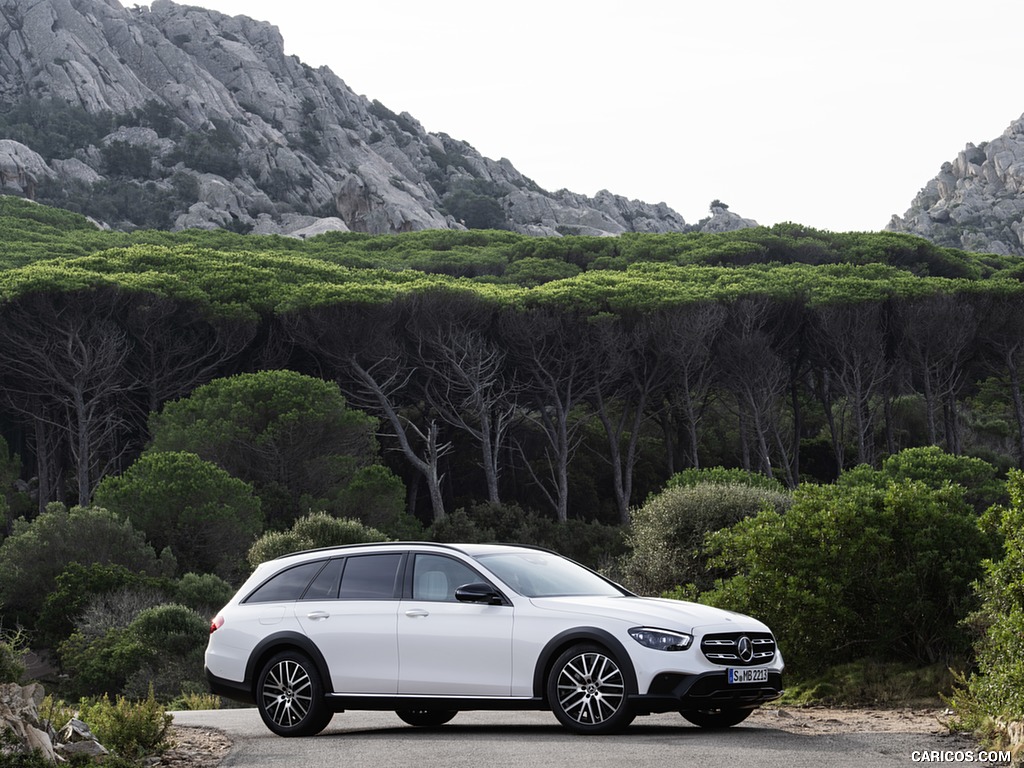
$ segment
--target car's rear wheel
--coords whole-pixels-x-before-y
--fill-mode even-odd
[[[749,708],[725,708],[721,709],[693,710],[682,711],[681,715],[687,720],[697,726],[708,729],[724,729],[738,724],[745,720],[754,711]]]
[[[455,710],[397,710],[396,713],[400,719],[410,725],[423,728],[435,728],[445,724],[454,718],[459,713]]]
[[[561,654],[555,662],[548,677],[547,690],[548,702],[557,719],[568,729],[580,734],[602,734],[618,732],[628,726],[635,716],[628,703],[626,675],[614,655],[602,646],[587,644],[572,647]]]
[[[327,705],[319,673],[311,660],[297,651],[287,650],[274,655],[263,666],[257,681],[257,706],[262,719],[270,730],[279,736],[311,736],[323,731],[334,715]]]

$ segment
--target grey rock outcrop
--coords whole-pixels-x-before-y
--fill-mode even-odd
[[[894,216],[886,229],[920,235],[938,244],[979,252],[1024,256],[1024,116],[1011,124],[999,138],[978,145],[968,144],[953,161],[943,164],[938,175],[921,190],[903,216]]]
[[[759,226],[757,222],[751,219],[744,218],[733,212],[729,211],[727,207],[714,205],[710,208],[712,215],[709,219],[700,221],[699,231],[706,233],[719,233],[755,227]]]
[[[42,686],[34,683],[23,687],[16,684],[0,684],[0,733],[9,732],[13,734],[13,744],[0,744],[0,758],[7,754],[38,751],[51,762],[58,762],[58,755],[69,756],[82,753],[94,757],[108,754],[107,750],[97,741],[86,724],[76,719],[70,720],[60,732],[56,733],[49,723],[40,716],[40,708],[46,694]]]
[[[54,175],[44,159],[28,147],[15,141],[0,138],[0,192],[34,197],[39,182]]]
[[[664,204],[651,205],[601,191],[593,198],[567,191],[547,193],[504,159],[486,159],[470,145],[443,134],[428,133],[416,119],[356,94],[328,68],[315,69],[284,53],[282,34],[270,24],[162,0],[127,10],[115,0],[5,0],[0,6],[0,105],[57,102],[116,118],[113,130],[62,155],[42,156],[43,164],[0,160],[5,185],[31,197],[42,174],[85,198],[104,181],[147,186],[147,194],[165,200],[172,228],[229,226],[250,231],[306,234],[332,228],[380,234],[435,228],[498,226],[537,235],[680,231],[690,229],[682,217]],[[125,147],[146,152],[152,161],[136,170]],[[127,211],[117,225],[131,226],[133,212]],[[121,167],[112,168],[114,151],[122,152]],[[297,229],[294,216],[306,217]]]

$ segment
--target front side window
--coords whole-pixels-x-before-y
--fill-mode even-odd
[[[500,553],[480,555],[476,558],[499,578],[522,595],[529,597],[580,596],[621,596],[628,593],[597,574],[575,563],[555,554],[537,551],[533,552]]]
[[[396,597],[396,590],[402,558],[402,553],[381,554],[347,557],[341,579],[340,598],[345,599],[392,599]]]
[[[469,567],[453,558],[430,554],[417,554],[415,558],[413,578],[413,589],[412,596],[414,600],[441,602],[456,602],[455,594],[456,588],[472,583],[480,583],[483,579],[479,574]]]

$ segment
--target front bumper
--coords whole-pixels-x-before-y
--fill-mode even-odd
[[[728,674],[724,670],[694,675],[667,673],[656,676],[647,693],[631,696],[630,700],[637,714],[677,711],[697,711],[717,709],[735,709],[752,708],[779,698],[784,693],[781,672],[769,671],[767,683],[739,684],[728,684]]]

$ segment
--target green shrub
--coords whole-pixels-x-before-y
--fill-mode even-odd
[[[882,475],[895,480],[913,480],[922,482],[935,489],[949,482],[964,487],[966,500],[981,514],[992,505],[1007,501],[1006,484],[998,479],[996,467],[981,459],[950,454],[935,446],[907,449],[886,458],[882,466]]]
[[[0,629],[0,684],[7,683],[20,683],[25,671],[24,656],[28,649],[27,638],[22,630],[8,631]]]
[[[222,702],[220,697],[214,694],[202,692],[190,692],[183,694],[172,701],[170,707],[176,710],[187,711],[195,711],[220,710]]]
[[[35,627],[47,595],[54,591],[58,576],[72,563],[88,564],[95,563],[120,565],[132,571],[153,576],[170,575],[176,566],[171,557],[158,558],[141,531],[136,530],[130,521],[124,520],[112,512],[98,507],[75,507],[70,510],[57,502],[48,506],[46,511],[30,522],[22,517],[15,521],[12,534],[0,544],[0,599],[7,617],[30,629]]]
[[[367,526],[386,531],[398,527],[405,511],[406,491],[403,481],[386,467],[375,464],[355,471],[348,482],[336,491],[326,505],[328,511],[335,517],[356,519]]]
[[[785,486],[778,480],[765,475],[736,468],[726,468],[720,466],[701,469],[690,468],[674,474],[667,482],[665,488],[690,487],[702,484],[725,485],[742,485],[769,491],[786,492]]]
[[[119,696],[113,703],[107,695],[96,699],[85,699],[80,702],[80,717],[90,728],[99,741],[112,752],[123,757],[136,758],[160,753],[169,746],[168,733],[173,719],[150,691],[145,699],[134,702]]]
[[[382,541],[387,541],[388,537],[379,530],[364,525],[356,520],[335,518],[324,512],[317,512],[305,516],[297,520],[288,532],[269,532],[257,539],[250,549],[247,558],[250,566],[254,568],[262,562],[294,552],[314,548]]]
[[[627,586],[645,594],[660,594],[678,586],[693,584],[700,590],[710,589],[716,579],[733,575],[731,570],[711,567],[703,550],[704,542],[708,534],[735,524],[767,507],[780,514],[791,504],[791,498],[775,480],[774,487],[757,481],[747,484],[746,480],[755,476],[739,471],[706,471],[715,480],[692,484],[688,475],[681,473],[674,477],[677,481],[660,494],[653,496],[641,507],[633,512],[632,525],[626,537],[628,552],[620,561],[621,575]],[[737,478],[743,479],[742,485],[732,481]]]
[[[775,630],[790,670],[807,675],[829,666],[863,658],[886,658],[926,664],[955,659],[967,650],[959,623],[975,606],[971,583],[980,573],[980,562],[991,550],[993,540],[978,529],[975,512],[965,501],[962,487],[947,484],[935,490],[918,481],[879,481],[875,474],[865,472],[858,484],[848,480],[829,486],[802,485],[794,492],[793,506],[785,513],[767,509],[709,537],[710,564],[736,572],[700,598],[708,603],[759,617]]]
[[[149,577],[132,571],[119,564],[90,563],[86,565],[74,562],[68,565],[57,578],[54,589],[45,598],[37,626],[40,642],[49,647],[53,647],[69,637],[86,610],[94,601],[97,596],[109,594],[124,589],[146,589],[157,593],[169,584],[168,580]]]
[[[93,635],[77,630],[58,648],[62,664],[68,676],[66,686],[70,695],[124,695],[137,698],[144,697],[147,691],[154,692],[163,701],[170,700],[185,690],[202,688],[203,655],[209,630],[209,621],[184,605],[164,604],[143,609],[127,626],[109,628],[101,635]]]
[[[978,638],[974,647],[978,669],[968,677],[962,677],[950,700],[963,727],[969,729],[979,729],[988,721],[1010,722],[1024,720],[1024,473],[1016,469],[1010,473],[1007,484],[1010,501],[1007,506],[993,509],[981,524],[986,529],[995,528],[1003,536],[1002,557],[986,560],[983,565],[984,572],[976,587],[981,601],[980,609],[970,617],[968,624]]]
[[[228,582],[213,574],[203,574],[187,573],[179,580],[175,586],[176,601],[202,615],[211,614],[227,603],[235,592],[235,588]]]
[[[155,549],[171,548],[182,570],[216,574],[223,577],[235,576],[251,542],[262,529],[260,502],[249,484],[229,474],[218,466],[192,453],[180,451],[166,452],[147,451],[120,476],[109,476],[100,483],[95,492],[96,500],[143,530]]]

